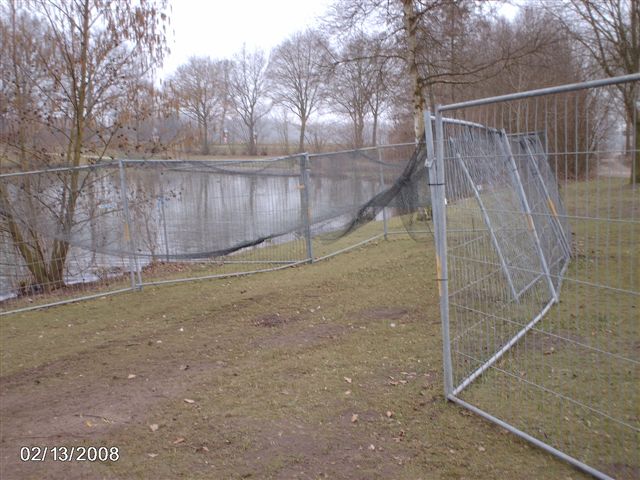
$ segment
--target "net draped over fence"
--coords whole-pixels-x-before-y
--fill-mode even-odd
[[[638,88],[640,75],[440,107],[427,130],[434,226],[440,284],[446,397],[496,423],[600,478],[638,478],[640,474],[640,255],[640,186],[630,184],[628,165],[640,155],[635,138],[626,143],[615,135],[624,124],[617,112],[623,111],[619,94],[623,88]],[[630,124],[638,123],[637,110]]]
[[[60,168],[35,172],[0,175],[0,251],[2,255],[0,274],[0,307],[8,310],[25,296],[47,304],[61,296],[83,297],[93,292],[118,291],[150,283],[269,270],[316,259],[389,232],[388,216],[400,216],[413,235],[424,235],[427,217],[418,222],[412,212],[428,207],[430,201],[423,158],[417,154],[414,143],[315,155],[302,154],[284,158],[246,161],[113,161],[71,169]],[[349,235],[365,224],[366,231]],[[395,231],[404,225],[397,223]]]

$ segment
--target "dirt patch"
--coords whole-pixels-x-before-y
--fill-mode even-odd
[[[294,317],[285,317],[277,313],[275,314],[263,315],[253,320],[253,325],[260,327],[275,327],[292,322],[298,319]]]
[[[403,317],[409,313],[408,309],[397,307],[386,307],[382,306],[363,310],[357,313],[357,316],[366,320],[397,320]]]
[[[327,341],[336,340],[349,329],[340,325],[325,323],[320,323],[298,330],[285,333],[276,333],[268,337],[256,341],[256,346],[260,348],[282,348],[303,347],[307,348],[316,346]]]
[[[534,330],[529,333],[526,342],[527,349],[533,348],[538,351],[542,351],[545,355],[549,355],[559,350],[568,348],[579,349],[583,349],[585,345],[589,345],[589,339],[569,331],[556,331],[549,333]]]
[[[114,372],[110,375],[77,374],[76,362],[60,361],[0,379],[0,409],[2,417],[2,430],[0,436],[0,462],[2,466],[2,478],[96,478],[87,466],[74,464],[72,468],[51,462],[46,462],[46,471],[36,470],[33,464],[19,461],[20,447],[24,445],[50,446],[87,444],[100,445],[99,441],[107,432],[133,424],[143,422],[148,410],[159,401],[175,397],[205,374],[210,377],[212,370],[224,368],[226,364],[220,361],[205,362],[193,365],[170,362],[163,364],[161,368],[153,362],[132,365],[129,372]]]
[[[325,424],[322,430],[305,422],[290,420],[279,420],[252,427],[252,447],[244,456],[245,469],[241,475],[252,478],[301,479],[338,478],[348,480],[354,479],[393,478],[397,467],[393,453],[385,447],[381,447],[377,435],[357,425],[351,424],[345,426],[341,419],[335,424]]]
[[[602,471],[619,480],[632,480],[640,478],[640,468],[636,466],[632,466],[627,464],[617,463],[605,465]]]

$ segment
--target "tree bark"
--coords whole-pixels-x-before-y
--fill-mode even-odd
[[[298,152],[302,153],[303,151],[304,153],[304,145],[306,125],[306,119],[303,115],[303,117],[301,117],[301,123],[299,141]]]
[[[425,105],[421,80],[418,68],[416,55],[417,51],[417,32],[418,16],[414,9],[412,0],[402,0],[403,10],[403,26],[406,33],[407,47],[407,61],[409,73],[412,82],[413,90],[413,99],[414,133],[416,142],[420,141],[424,131],[424,110]]]
[[[208,121],[206,117],[205,117],[203,121],[202,127],[203,129],[203,140],[202,147],[201,151],[203,155],[208,155],[209,153],[208,127]]]
[[[640,184],[640,108],[636,105],[636,109],[634,121],[635,125],[635,150],[632,161],[632,169],[630,179],[630,184]]]
[[[377,139],[378,119],[378,114],[375,110],[373,113],[372,128],[372,146],[377,146]]]

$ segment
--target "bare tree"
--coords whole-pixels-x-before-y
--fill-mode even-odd
[[[401,70],[400,70],[397,59],[392,55],[392,51],[390,47],[383,37],[379,35],[371,39],[372,45],[372,50],[370,58],[372,65],[372,71],[375,75],[372,85],[372,90],[369,103],[372,119],[372,138],[371,143],[375,146],[378,142],[378,133],[379,123],[381,116],[388,108],[391,102],[398,90],[399,84],[395,79]]]
[[[584,49],[602,72],[610,77],[640,72],[640,0],[565,0],[561,2],[542,0],[543,5],[554,14],[572,36]],[[632,160],[630,183],[640,183],[640,115],[638,103],[639,88],[637,82],[619,85],[619,90],[623,100],[627,125],[627,150],[631,152],[630,139],[635,136],[635,154]]]
[[[317,110],[321,99],[321,89],[324,81],[323,70],[326,63],[326,51],[322,37],[317,31],[309,30],[301,33],[296,33],[273,50],[268,68],[269,88],[275,102],[290,110],[300,121],[299,151],[304,151],[306,127],[310,116]]]
[[[241,119],[246,128],[248,155],[257,155],[257,122],[269,112],[270,106],[266,98],[266,83],[265,76],[267,60],[263,51],[259,50],[252,52],[247,52],[245,45],[242,50],[234,57],[231,70],[229,83],[231,104]]]
[[[364,146],[364,139],[365,119],[370,112],[370,104],[377,75],[367,50],[368,46],[367,39],[364,34],[360,32],[345,44],[339,56],[348,59],[337,63],[333,73],[327,95],[328,99],[334,104],[334,110],[338,113],[346,114],[350,118],[353,128],[353,135],[352,140],[354,148],[360,148]]]
[[[215,127],[215,119],[223,115],[226,97],[225,72],[225,61],[217,61],[207,57],[190,57],[186,63],[178,67],[175,73],[168,82],[169,88],[175,97],[178,109],[185,115],[196,122],[201,136],[201,153],[207,155],[210,150],[210,130]]]
[[[123,2],[106,3],[100,0],[78,0],[73,2],[49,0],[35,0],[29,4],[29,11],[20,8],[18,2],[10,1],[0,18],[13,68],[2,73],[10,76],[5,89],[15,115],[30,109],[29,128],[37,129],[40,134],[25,136],[21,127],[3,138],[7,160],[29,170],[37,162],[48,164],[53,158],[58,165],[77,167],[90,155],[99,162],[122,132],[122,125],[116,120],[118,101],[128,89],[128,80],[150,71],[163,57],[166,47],[163,27],[167,19],[165,1]],[[41,187],[26,179],[21,187],[23,202],[18,203],[4,183],[0,183],[0,227],[7,231],[29,270],[32,284],[39,289],[49,290],[64,286],[64,269],[70,246],[69,240],[76,221],[77,202],[88,178],[75,169],[60,173],[61,190],[56,198],[45,198]],[[28,219],[39,212],[46,212],[55,225],[56,235],[37,231]],[[28,43],[35,33],[37,41]]]
[[[282,142],[284,149],[285,155],[289,155],[290,151],[289,136],[289,129],[290,125],[289,114],[289,110],[285,108],[278,108],[278,114],[276,118],[276,123],[279,137]]]
[[[473,84],[491,75],[495,75],[499,68],[514,60],[536,51],[547,39],[539,35],[530,37],[527,42],[520,44],[488,44],[480,56],[463,55],[463,48],[485,38],[471,38],[464,42],[454,41],[460,26],[483,18],[492,13],[486,9],[487,3],[476,0],[337,0],[330,20],[335,30],[342,32],[360,28],[363,24],[384,25],[387,37],[394,42],[396,47],[395,56],[403,60],[411,81],[411,93],[415,139],[419,139],[424,129],[424,113],[429,103],[432,110],[435,106],[438,90],[447,87]]]

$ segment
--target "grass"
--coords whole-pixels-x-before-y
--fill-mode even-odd
[[[314,240],[316,258],[375,237],[372,242],[322,262],[264,274],[158,287],[0,318],[1,478],[392,478],[396,479],[588,478],[580,472],[476,416],[443,400],[441,338],[432,242],[417,243],[395,234],[384,242],[380,222],[372,222],[345,238]],[[561,302],[502,360],[462,393],[461,397],[538,437],[619,478],[636,477],[638,435],[592,411],[612,412],[629,425],[638,422],[637,369],[624,359],[638,357],[637,297],[623,292],[637,290],[638,225],[618,220],[637,217],[637,195],[620,180],[604,180],[565,186],[566,207],[572,219],[574,256],[563,284]],[[118,445],[122,458],[114,463],[23,463],[18,460],[20,444],[44,445]],[[146,271],[145,280],[203,276],[256,268],[254,264],[197,263]],[[304,242],[272,245],[234,256],[238,260],[265,261],[305,255]],[[479,285],[477,304],[489,307],[486,295],[497,295],[495,286]],[[477,327],[475,345],[498,324]],[[401,229],[401,219],[395,218],[389,228]],[[449,219],[455,224],[455,207],[449,207]],[[527,312],[525,302],[511,313]],[[586,407],[566,402],[567,398],[581,401]],[[591,284],[614,286],[606,291]]]
[[[208,261],[180,262],[163,262],[160,255],[160,260],[144,268],[142,272],[143,283],[163,281],[163,282],[193,278],[204,278],[212,276],[231,276],[287,266],[286,263],[304,262],[308,258],[304,238],[284,243],[276,244],[267,241],[258,248],[245,249],[223,258],[213,258]],[[19,297],[0,303],[0,313],[57,302],[74,300],[85,296],[106,293],[131,287],[129,275],[125,274],[93,283],[77,284],[48,293]],[[384,234],[382,221],[375,221],[367,224],[350,234],[338,239],[336,234],[313,237],[313,254],[316,259],[347,249],[359,243],[374,240]],[[402,218],[391,218],[388,225],[390,231],[403,232]]]
[[[441,343],[432,246],[403,239],[394,239],[369,245],[316,264],[247,277],[159,287],[1,318],[1,478],[385,478],[403,479],[586,478],[582,473],[477,417],[443,401],[441,373]],[[112,463],[21,463],[18,447],[22,445],[118,445],[121,459]]]

